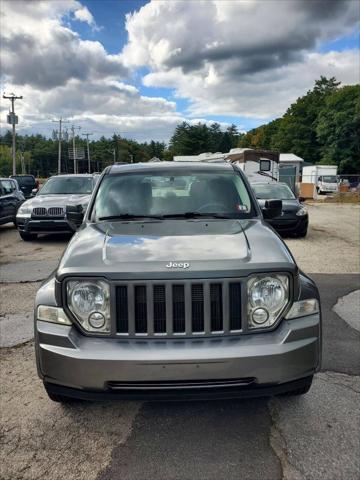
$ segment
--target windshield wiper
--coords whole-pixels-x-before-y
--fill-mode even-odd
[[[210,213],[190,212],[186,212],[184,213],[163,215],[162,218],[166,219],[179,218],[184,218],[188,219],[197,218],[213,218],[224,219],[228,219],[233,218],[229,216],[224,214],[214,213]]]
[[[101,221],[110,220],[128,220],[147,219],[163,219],[163,217],[162,216],[150,215],[144,215],[124,214],[119,214],[121,215],[116,215],[100,217],[97,219]]]

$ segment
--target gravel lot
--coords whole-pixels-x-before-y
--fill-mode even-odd
[[[357,296],[350,293],[359,288],[359,265],[360,206],[354,205],[314,204],[309,206],[310,226],[308,238],[286,240],[300,267],[307,273],[314,275],[322,291],[326,319],[324,371],[318,375],[309,394],[300,399],[277,398],[269,400],[175,404],[108,403],[75,405],[63,407],[48,400],[36,373],[31,328],[34,295],[40,283],[55,267],[69,237],[40,237],[36,242],[23,242],[11,225],[0,226],[0,336],[17,347],[1,348],[0,391],[1,430],[0,480],[33,479],[134,479],[139,480],[164,479],[224,478],[305,480],[356,480],[360,478],[359,452],[360,398],[360,359],[356,349],[360,342],[359,332],[346,317],[356,314]],[[339,302],[336,313],[332,310],[338,299],[350,294],[354,307],[342,314],[344,301]],[[196,461],[186,462],[183,455],[193,455],[196,444]],[[14,325],[13,331],[9,333],[9,325]]]

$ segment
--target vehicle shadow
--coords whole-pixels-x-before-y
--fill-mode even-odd
[[[238,479],[240,470],[242,479],[269,478],[274,479],[281,478],[281,465],[269,442],[272,425],[272,420],[268,406],[269,397],[268,398],[244,399],[210,401],[162,402],[144,403],[132,426],[132,432],[125,444],[117,445],[112,452],[112,461],[106,470],[99,476],[99,480],[121,478],[193,479],[199,478],[214,479]],[[118,408],[113,402],[110,408],[114,409]]]
[[[61,233],[57,234],[39,234],[35,242],[44,243],[62,243],[70,241],[73,235],[73,233]]]

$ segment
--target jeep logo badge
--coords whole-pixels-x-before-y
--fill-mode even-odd
[[[190,264],[188,263],[183,263],[171,262],[170,260],[169,264],[166,265],[166,268],[175,268],[186,269],[190,267]]]

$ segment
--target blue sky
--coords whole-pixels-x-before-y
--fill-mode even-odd
[[[31,2],[31,8],[22,8],[20,3],[9,0],[2,0],[2,9],[11,22],[2,22],[2,48],[3,90],[23,94],[24,100],[17,107],[21,121],[18,129],[51,133],[51,118],[66,117],[88,129],[110,135],[115,132],[128,132],[131,137],[141,140],[158,139],[168,140],[177,124],[183,121],[219,122],[224,126],[233,123],[243,132],[283,115],[292,102],[312,88],[316,79],[323,75],[329,77],[334,76],[344,84],[359,83],[359,4],[357,0],[294,0],[224,1],[206,0],[172,1],[108,0],[82,0]],[[7,106],[1,106],[1,126],[6,123]]]
[[[82,38],[92,40],[98,40],[104,46],[108,53],[113,54],[119,53],[127,42],[128,37],[125,27],[125,18],[126,14],[135,12],[148,3],[147,1],[135,0],[85,0],[81,3],[86,6],[93,16],[100,30],[93,30],[89,25],[74,21],[72,23],[72,28],[80,34]],[[170,88],[152,87],[147,87],[142,84],[142,78],[149,70],[146,68],[139,68],[131,80],[131,83],[137,87],[143,95],[158,97],[162,97],[176,102],[178,111],[186,116],[188,112],[189,101],[185,98],[178,98],[175,94],[174,90]],[[326,42],[320,43],[315,50],[322,53],[333,51],[342,51],[352,49],[359,49],[359,32],[357,28],[352,33]],[[241,129],[248,130],[264,123],[264,119],[225,115],[207,115],[203,117],[209,120],[216,121],[239,125]],[[271,120],[276,117],[268,117],[265,121]]]

